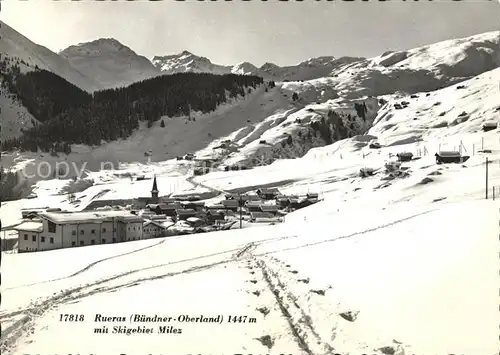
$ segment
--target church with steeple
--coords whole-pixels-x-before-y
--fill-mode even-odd
[[[159,191],[157,185],[156,174],[154,177],[153,184],[151,192],[151,201],[150,199],[149,203],[158,203],[159,195]]]

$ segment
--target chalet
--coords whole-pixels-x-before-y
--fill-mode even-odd
[[[199,167],[198,167],[193,170],[193,175],[196,176],[200,176],[206,174],[204,173],[209,173],[207,172],[209,171],[205,172],[205,168]]]
[[[276,217],[273,214],[265,212],[251,212],[250,215],[250,222],[256,223],[271,222],[276,221]]]
[[[259,195],[261,199],[268,200],[275,199],[280,193],[278,189],[276,188],[261,188],[257,190],[257,194]]]
[[[171,226],[175,224],[171,221],[165,220],[167,221],[155,220],[148,220],[143,223],[143,239],[147,239],[166,236],[166,230]]]
[[[385,163],[385,168],[386,172],[393,172],[399,170],[401,167],[401,162],[399,161],[389,161]]]
[[[205,224],[205,222],[203,219],[196,217],[188,217],[186,220],[187,223],[193,227],[199,227]]]
[[[296,209],[300,208],[300,202],[298,197],[296,196],[290,196],[287,200],[287,207],[291,209]]]
[[[198,167],[203,168],[211,168],[217,161],[217,160],[209,158],[197,158],[193,160],[196,162],[196,163]]]
[[[225,215],[224,211],[218,210],[220,211],[215,210],[211,210],[207,212],[207,219],[208,223],[215,223],[218,221],[224,221],[225,219]]]
[[[262,201],[248,201],[245,203],[245,207],[248,212],[257,212],[261,211],[261,209]]]
[[[30,222],[32,221],[23,223],[13,228],[18,231],[18,253],[36,251],[40,250],[40,235],[43,231],[43,223],[39,222]],[[44,236],[44,242],[50,242],[48,240],[46,241]],[[53,244],[54,239],[50,240]]]
[[[213,205],[205,205],[205,207],[204,207],[206,212],[220,211],[225,209],[225,206],[222,204],[215,204]]]
[[[176,203],[168,203],[170,204],[161,203],[156,206],[154,210],[155,213],[159,215],[164,215],[172,217],[176,215],[176,210],[181,209],[183,208],[179,202],[174,202]]]
[[[489,122],[484,122],[482,125],[482,130],[485,132],[497,129],[498,126],[497,122],[491,121],[487,121]]]
[[[464,160],[463,159],[460,153],[456,151],[441,151],[435,154],[437,164],[446,163],[460,163]]]
[[[278,207],[275,205],[261,205],[260,208],[261,212],[270,213],[274,215],[278,212]]]
[[[288,206],[288,198],[285,196],[279,196],[275,198],[276,202],[276,203],[279,208],[284,208]]]
[[[239,207],[239,201],[235,200],[223,200],[222,203],[224,207],[224,209],[233,211],[237,211]]]
[[[314,193],[310,192],[312,193],[307,193],[306,198],[307,196],[307,199],[313,200],[317,200],[319,199],[319,195],[318,193]]]
[[[176,217],[178,221],[181,220],[185,220],[190,217],[196,217],[196,211],[191,209],[177,209],[176,212]]]
[[[182,201],[180,203],[183,209],[192,209],[198,211],[203,210],[205,203],[204,201]]]
[[[403,152],[396,154],[398,161],[403,162],[411,161],[413,158],[413,154],[410,152]]]
[[[250,194],[242,194],[241,196],[244,201],[261,201],[260,195],[252,193]]]

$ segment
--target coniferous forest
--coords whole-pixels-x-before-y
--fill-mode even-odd
[[[2,66],[1,75],[2,83],[40,123],[24,131],[21,137],[4,141],[1,146],[2,150],[11,150],[16,148],[27,151],[56,151],[70,153],[70,144],[100,145],[102,141],[111,141],[130,136],[139,126],[139,121],[147,121],[149,126],[163,116],[173,117],[188,115],[190,110],[205,113],[213,111],[221,104],[232,98],[246,95],[249,87],[255,88],[264,82],[261,77],[231,74],[217,75],[202,73],[183,73],[161,76],[135,83],[127,87],[99,91],[90,94],[49,71],[37,69],[23,74],[15,64],[8,69]]]

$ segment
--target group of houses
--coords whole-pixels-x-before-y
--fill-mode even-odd
[[[155,176],[149,202],[141,209],[104,209],[87,211],[69,212],[55,208],[23,211],[23,222],[15,227],[18,232],[18,252],[32,252],[65,248],[123,242],[169,236],[229,229],[239,221],[276,223],[289,212],[318,202],[318,193],[309,193],[304,196],[284,196],[276,188],[258,189],[255,193],[229,194],[220,202],[213,204],[208,204],[200,200],[182,200],[160,197]]]

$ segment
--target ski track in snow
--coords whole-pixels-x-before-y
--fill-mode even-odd
[[[165,239],[161,241],[152,245],[133,250],[129,252],[119,254],[101,259],[93,262],[89,264],[83,268],[77,271],[70,275],[48,280],[45,281],[22,285],[9,288],[5,288],[5,290],[10,290],[37,285],[58,281],[67,279],[78,275],[88,270],[98,264],[106,261],[121,257],[142,251],[146,250],[164,243],[167,240]]]

